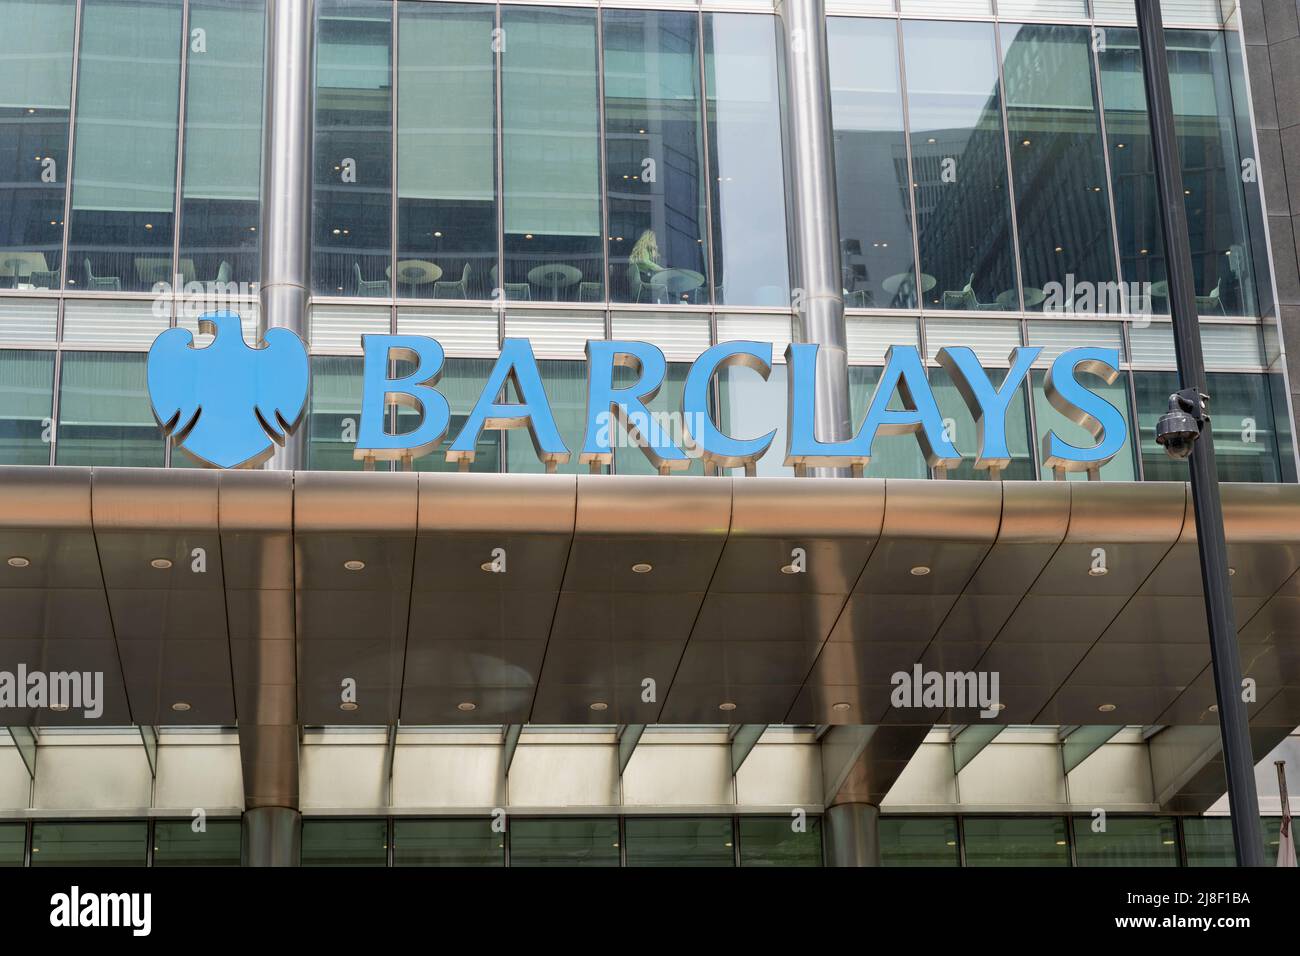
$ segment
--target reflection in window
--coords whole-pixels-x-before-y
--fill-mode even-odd
[[[392,102],[392,40],[391,5],[379,0],[320,0],[317,6],[314,169],[313,176],[313,289],[324,294],[386,297],[392,295],[391,258]]]
[[[1233,839],[1231,818],[1226,816],[1213,817],[1185,817],[1183,823],[1187,866],[1207,866],[1230,867],[1237,866]],[[1275,859],[1279,846],[1281,817],[1260,817],[1260,824],[1266,860]],[[1300,848],[1300,836],[1293,825],[1291,829],[1292,838]]]
[[[387,835],[388,821],[384,819],[303,819],[301,834],[301,865],[306,866],[385,866],[387,862]]]
[[[709,173],[712,195],[715,298],[719,304],[786,306],[791,302],[784,192],[783,152],[775,19],[770,16],[718,13],[703,14],[708,136],[711,151]]]
[[[882,866],[935,866],[954,867],[959,865],[958,831],[955,818],[947,817],[880,817],[879,825]]]
[[[87,291],[145,290],[171,277],[181,38],[181,3],[176,0],[86,0],[83,11],[66,287]]]
[[[830,18],[828,25],[841,265],[846,306],[862,308],[895,306],[911,308],[917,305],[909,203],[907,158],[899,83],[897,25],[891,20]]]
[[[0,288],[58,289],[65,193],[75,5],[71,0],[3,0],[0,4],[0,20],[6,27],[0,34],[0,141],[5,145],[0,155]]]
[[[1004,866],[1065,867],[1070,865],[1065,819],[1059,817],[1033,818],[968,817],[964,819],[966,866]]]
[[[1128,425],[1124,444],[1116,457],[1099,469],[1102,480],[1137,481],[1133,453],[1132,427],[1128,388],[1128,376],[1122,372],[1110,386],[1094,376],[1082,376],[1081,379],[1089,390],[1100,396],[1120,411]],[[1090,448],[1099,442],[1087,429],[1061,414],[1048,402],[1043,388],[1045,375],[1043,370],[1030,372],[1033,385],[1034,411],[1038,434],[1038,448],[1042,447],[1043,437],[1053,430],[1061,440],[1080,448]],[[1087,478],[1087,472],[1067,472],[1067,478],[1071,480],[1083,480]],[[1056,475],[1044,464],[1039,472],[1043,479],[1053,479]]]
[[[160,867],[185,866],[239,866],[241,861],[241,822],[237,820],[207,820],[204,832],[194,832],[191,818],[180,820],[156,820],[154,827],[153,865]]]
[[[445,359],[443,374],[435,387],[447,399],[451,412],[451,421],[445,438],[433,452],[414,461],[415,471],[451,472],[459,469],[459,464],[446,462],[446,452],[459,433],[478,399],[495,363],[487,359]],[[485,430],[479,436],[474,460],[468,469],[472,472],[495,473],[501,471],[501,432]],[[397,428],[399,432],[408,432],[416,427],[416,411],[400,406],[397,410]],[[409,363],[397,362],[395,375],[402,376],[412,371]]]
[[[165,441],[153,415],[146,390],[145,354],[141,353],[64,352],[62,363],[59,420],[56,450],[56,465],[163,466]]]
[[[49,464],[48,424],[52,409],[54,352],[3,350],[0,354],[0,464]]]
[[[947,477],[954,479],[981,479],[995,477],[987,470],[975,471],[974,461],[980,449],[978,431],[972,415],[946,369],[930,368],[929,381],[942,416],[950,430],[949,438],[963,456],[963,463],[954,469],[949,469]],[[1004,424],[1007,444],[1012,459],[1009,465],[995,476],[1005,480],[1034,480],[1033,459],[1029,443],[1028,397],[1023,385],[1020,394],[1009,403]],[[985,367],[993,388],[1000,389],[1007,375],[1007,369]]]
[[[916,434],[886,435],[878,432],[872,448],[872,457],[864,472],[866,477],[911,478],[925,478],[929,474]],[[883,371],[882,367],[849,366],[849,392],[852,424],[855,436],[861,430]],[[890,398],[887,407],[896,410],[905,409],[897,389]]]
[[[1112,242],[1106,176],[1093,79],[1090,30],[1081,26],[1003,24],[1001,30],[1008,124],[1026,309],[1107,311],[1108,302],[1096,303],[1097,290],[1117,281]],[[1072,303],[1071,290],[1085,282],[1093,289],[1094,305]]]
[[[354,460],[353,454],[361,416],[362,394],[362,357],[314,356],[311,360],[311,388],[309,396],[307,466],[310,470],[351,471],[362,470],[363,462]]]
[[[0,867],[20,867],[24,865],[26,834],[26,825],[22,823],[0,824]]]
[[[583,9],[547,9],[504,6],[501,14],[505,40],[502,62],[505,263],[502,287],[506,298],[557,301],[603,301],[603,257],[599,179],[599,113],[595,10]]]
[[[784,465],[786,443],[787,365],[774,364],[766,381],[754,370],[740,367],[723,367],[716,375],[719,410],[717,424],[724,433],[738,440],[747,440],[761,437],[775,429],[776,433],[766,452],[756,463],[756,475],[760,477],[793,476],[793,469]],[[731,474],[743,475],[743,469],[732,469]]]
[[[538,360],[537,365],[550,407],[562,440],[570,453],[570,462],[556,466],[559,473],[575,474],[587,468],[578,464],[586,425],[586,362],[551,360]],[[499,433],[506,444],[507,454],[507,470],[512,473],[537,473],[545,471],[545,467],[537,456],[528,428],[513,428]],[[511,383],[507,387],[504,402],[517,403],[522,399]],[[486,376],[478,381],[480,389]]]
[[[625,821],[626,861],[628,866],[655,867],[678,866],[705,867],[730,867],[735,865],[735,853],[733,847],[732,822],[730,817],[687,818],[683,817],[662,817],[658,818],[630,818]]]
[[[176,269],[186,283],[252,283],[258,281],[258,210],[262,130],[264,9],[262,0],[191,0],[189,28],[191,37],[203,30],[200,50],[193,39],[188,56],[181,217],[180,258]]]
[[[584,867],[616,867],[620,865],[618,818],[582,819],[546,819],[516,820],[510,824],[510,866],[515,867],[579,866]]]
[[[689,363],[668,363],[666,375],[657,395],[645,404],[652,417],[653,427],[659,429],[659,434],[686,451],[687,446],[684,440],[684,420],[682,416],[682,401],[686,377],[690,368]],[[616,427],[611,432],[614,448],[615,472],[621,474],[653,475],[658,473],[640,448],[634,446],[623,430]],[[615,368],[614,387],[627,387],[636,379],[630,368]],[[697,458],[691,461],[689,468],[675,474],[702,475],[704,471],[702,460]]]
[[[99,822],[38,822],[33,823],[31,866],[108,866],[141,867],[146,865],[147,842],[147,823],[143,821]]]
[[[1075,817],[1074,826],[1076,849],[1077,866],[1162,866],[1171,867],[1178,866],[1177,828],[1173,818],[1146,818],[1117,816],[1111,815],[1106,818],[1105,829],[1100,832],[1093,831],[1093,817]]]
[[[705,238],[707,214],[705,170],[699,89],[698,20],[694,13],[608,10],[603,16],[606,122],[607,192],[609,207],[610,287],[614,301],[668,304],[708,302]]]
[[[450,819],[428,820],[399,819],[394,822],[394,866],[484,867],[505,865],[504,834],[494,832],[491,819]]]
[[[992,25],[980,23],[903,22],[903,27],[916,214],[921,273],[914,282],[925,309],[1018,310],[1007,185],[1005,142],[1002,129],[997,56]],[[911,293],[900,280],[904,300]]]
[[[482,299],[490,297],[497,252],[495,121],[495,56],[491,39],[496,17],[491,6],[403,2],[398,5],[398,261],[396,267],[396,289],[398,296],[446,299]]]
[[[1182,168],[1198,310],[1201,315],[1258,315],[1238,146],[1234,129],[1229,68],[1224,32],[1171,30],[1166,32],[1172,99]],[[1169,304],[1162,230],[1159,219],[1140,53],[1136,29],[1108,28],[1105,49],[1099,52],[1109,151],[1114,182],[1123,276],[1126,282],[1150,282],[1150,306],[1155,312],[1169,314]]]
[[[1206,378],[1211,400],[1211,424],[1218,475],[1221,481],[1280,482],[1284,480],[1268,376],[1261,374],[1208,373]],[[1155,423],[1167,411],[1169,395],[1179,389],[1178,375],[1173,372],[1143,372],[1134,374],[1134,381],[1144,478],[1148,480],[1188,481],[1188,462],[1171,459],[1154,440]]]
[[[822,838],[821,819],[817,817],[806,818],[806,829],[802,831],[793,830],[793,817],[758,817],[742,816],[739,820],[741,866],[822,866]]]

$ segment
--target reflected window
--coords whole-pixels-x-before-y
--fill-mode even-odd
[[[1011,400],[1006,410],[1005,429],[1007,447],[1011,454],[1011,463],[994,476],[989,470],[976,470],[973,465],[979,451],[979,431],[969,409],[945,368],[930,368],[929,381],[952,442],[963,457],[962,464],[948,471],[947,477],[951,479],[984,479],[994,477],[1005,480],[1034,480],[1033,458],[1029,443],[1029,400],[1026,385],[1022,385],[1019,395]],[[993,388],[1000,389],[1007,376],[1007,369],[985,367]]]
[[[444,364],[444,371],[437,384],[437,390],[447,399],[451,412],[451,419],[445,438],[433,452],[414,461],[414,469],[418,471],[450,472],[459,470],[459,463],[446,461],[446,452],[459,434],[479,397],[495,363],[488,359],[447,359]],[[480,435],[475,450],[475,458],[468,470],[475,473],[495,473],[501,470],[502,433],[485,429]],[[417,426],[417,412],[400,406],[397,410],[397,428],[399,432],[409,432]],[[412,370],[408,363],[397,362],[396,375],[403,376]]]
[[[31,866],[142,867],[146,865],[147,841],[147,821],[104,822],[33,822]]]
[[[795,818],[790,816],[778,817],[759,817],[741,816],[738,821],[741,866],[815,867],[822,865],[822,830],[820,817],[810,817],[805,820],[806,828],[799,832],[794,829]]]
[[[381,867],[387,864],[387,842],[388,820],[382,819],[303,819],[301,834],[301,865],[306,866],[360,866]]]
[[[599,155],[599,117],[595,10],[504,7],[500,13],[506,42],[502,53],[502,88],[504,188],[504,275],[491,277],[506,298],[572,302],[604,300]]]
[[[1187,866],[1205,866],[1232,867],[1236,865],[1231,818],[1226,816],[1211,817],[1183,817],[1184,838],[1186,849]],[[1260,823],[1266,863],[1275,859],[1278,852],[1281,817],[1262,817]],[[1292,838],[1300,848],[1300,839],[1293,824],[1291,831]]]
[[[1090,29],[1079,26],[1002,24],[1001,33],[1009,135],[1026,310],[1106,312],[1112,303],[1109,293],[1117,280],[1111,231],[1105,166],[1093,78]],[[1091,290],[1090,302],[1082,289]]]
[[[495,93],[496,56],[492,41],[496,13],[491,6],[403,2],[399,4],[397,175],[398,257],[395,286],[398,297],[482,300],[491,296],[497,256]]]
[[[1065,820],[1059,817],[1033,818],[966,817],[963,822],[965,839],[966,866],[988,866],[1065,867],[1071,865]]]
[[[975,310],[1015,310],[1019,308],[1008,197],[1005,144],[1002,126],[997,54],[992,24],[903,21],[903,29],[920,273],[909,286],[900,280],[901,302],[910,296],[920,296],[924,309]]]
[[[899,79],[897,26],[893,20],[830,18],[828,28],[842,280],[846,306],[852,308],[891,307],[915,308],[919,292],[914,273],[907,153]]]
[[[505,834],[494,832],[492,819],[482,818],[425,820],[397,819],[394,823],[394,866],[479,867],[497,867],[505,865]]]
[[[712,191],[715,301],[720,304],[788,307],[791,301],[784,188],[782,117],[775,17],[724,13],[703,14],[710,187]]]
[[[259,239],[258,232],[263,90],[263,38],[265,14],[263,0],[191,0],[189,24],[191,39],[188,57],[181,215],[180,254],[177,271],[184,283],[197,282],[218,295],[235,293],[230,284],[256,283],[259,273]]]
[[[619,827],[617,818],[586,819],[514,820],[510,826],[510,867],[615,867],[620,866]]]
[[[658,430],[659,435],[686,451],[685,426],[682,410],[682,402],[686,378],[690,368],[688,363],[669,363],[665,378],[656,396],[645,404],[651,416],[652,427]],[[621,428],[615,427],[610,431],[614,447],[615,472],[621,474],[653,475],[658,473],[640,448],[636,447]],[[630,369],[619,367],[615,369],[614,382],[616,388],[627,387],[637,378]],[[704,475],[703,459],[693,458],[688,469],[672,474]]]
[[[18,350],[0,350],[0,464],[48,464],[50,428],[53,390],[54,352]]]
[[[1128,387],[1128,375],[1122,372],[1111,385],[1107,385],[1094,376],[1082,376],[1081,379],[1089,390],[1102,397],[1122,414],[1128,426],[1124,443],[1119,453],[1099,470],[1102,480],[1132,481],[1138,479],[1134,460],[1132,426]],[[1061,440],[1080,448],[1090,448],[1098,443],[1092,433],[1055,409],[1046,398],[1044,387],[1045,372],[1040,369],[1030,372],[1033,385],[1034,412],[1038,433],[1038,448],[1042,447],[1043,436],[1054,431]],[[1071,480],[1086,480],[1087,472],[1067,472],[1067,478]],[[1055,477],[1051,469],[1043,465],[1040,469],[1040,477],[1051,480]]]
[[[64,352],[62,360],[60,406],[56,453],[56,465],[162,466],[164,462],[164,439],[152,411],[147,394],[144,353],[114,353]]]
[[[570,461],[557,466],[558,473],[573,474],[587,470],[587,466],[579,466],[579,459],[586,428],[586,362],[559,360],[537,360],[539,372],[561,438],[570,453]],[[526,427],[499,432],[506,447],[507,472],[516,473],[540,473],[546,470],[536,453],[529,431]],[[504,401],[514,404],[522,399],[512,383],[507,386]],[[478,382],[480,389],[486,376]],[[486,429],[480,439],[488,433]]]
[[[353,455],[361,416],[363,359],[359,356],[314,356],[311,360],[311,388],[309,396],[307,466],[310,470],[361,471],[364,463],[353,459]]]
[[[194,832],[192,819],[180,820],[156,820],[154,826],[153,866],[160,867],[193,866],[239,866],[241,861],[241,820],[207,820],[203,832]]]
[[[864,470],[864,476],[886,478],[924,478],[928,476],[928,468],[915,434],[887,435],[878,431],[871,450],[873,456]],[[882,367],[849,366],[849,394],[853,435],[860,433],[883,371]],[[895,388],[895,393],[890,397],[887,407],[894,410],[905,409],[899,390]]]
[[[630,818],[625,821],[626,859],[628,867],[730,867],[736,865],[731,817],[688,818],[684,817],[653,817],[649,818]]]
[[[1179,865],[1176,822],[1171,818],[1141,818],[1110,815],[1105,819],[1105,830],[1098,832],[1093,829],[1094,818],[1086,816],[1075,817],[1074,826],[1076,849],[1076,862],[1078,866],[1111,867],[1117,866],[1174,867]]]
[[[879,819],[881,862],[883,866],[931,866],[954,867],[959,865],[958,831],[955,817],[885,817]]]
[[[380,0],[321,0],[317,5],[316,69],[313,180],[312,266],[314,291],[325,294],[387,297],[392,295],[391,252],[392,120],[392,6]]]
[[[22,823],[0,824],[0,867],[20,867],[24,865],[26,834],[26,825]]]
[[[610,291],[615,302],[671,304],[708,303],[706,248],[707,211],[698,47],[698,19],[694,13],[608,10],[603,16],[606,128],[607,198],[609,209]]]
[[[724,367],[717,372],[718,417],[717,424],[721,431],[739,440],[760,438],[775,429],[776,433],[766,452],[756,463],[756,475],[760,477],[793,476],[793,469],[784,465],[786,443],[787,365],[772,364],[770,376],[765,380],[752,369],[737,367]],[[731,469],[730,474],[743,475],[743,469]]]
[[[59,289],[60,277],[67,160],[75,6],[74,0],[3,0],[0,4],[0,19],[6,26],[0,34],[0,160],[0,288]]]
[[[94,292],[147,290],[172,276],[172,264],[182,7],[180,0],[85,0],[82,19],[72,196],[66,287]]]

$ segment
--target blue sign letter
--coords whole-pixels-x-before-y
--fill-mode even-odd
[[[450,409],[446,398],[434,388],[442,372],[445,353],[439,342],[429,337],[416,335],[362,335],[364,353],[362,407],[354,460],[370,458],[391,460],[420,457],[433,451],[446,434],[450,421]],[[386,431],[387,409],[402,405],[422,412],[424,418],[413,432],[391,435]],[[409,374],[393,380],[388,377],[389,363],[394,360],[412,363],[416,368]]]
[[[588,394],[586,434],[579,460],[581,464],[609,465],[613,462],[612,433],[616,423],[639,446],[653,467],[661,471],[686,469],[691,462],[653,418],[643,402],[652,400],[658,392],[666,372],[666,362],[661,349],[645,342],[588,340],[586,347],[588,366]],[[613,382],[616,367],[629,368],[637,378],[631,385],[616,389]]]
[[[688,373],[683,396],[684,426],[688,441],[699,448],[704,460],[720,468],[745,467],[748,473],[767,450],[776,434],[775,429],[757,439],[735,439],[718,429],[709,412],[709,392],[714,375],[720,369],[733,366],[750,368],[758,372],[765,381],[771,372],[772,344],[751,341],[733,341],[712,346],[699,356]]]
[[[973,467],[978,470],[1002,470],[1011,464],[1011,455],[1006,442],[1006,415],[1008,407],[1019,391],[1020,386],[1042,347],[1016,347],[1009,355],[1010,368],[1000,387],[996,389],[972,349],[962,346],[941,348],[937,355],[937,361],[946,370],[970,412],[976,426],[978,451]]]
[[[1091,448],[1080,448],[1063,441],[1052,431],[1043,437],[1043,460],[1045,465],[1057,471],[1090,471],[1098,469],[1116,456],[1122,448],[1126,438],[1126,424],[1122,413],[1105,399],[1086,388],[1076,378],[1080,371],[1095,375],[1109,386],[1119,375],[1119,354],[1117,349],[1081,347],[1062,352],[1053,362],[1044,382],[1044,392],[1050,404],[1069,419],[1084,427],[1099,442]]]

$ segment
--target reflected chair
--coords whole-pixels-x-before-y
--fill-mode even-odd
[[[583,302],[598,302],[603,301],[604,297],[602,284],[600,282],[588,281],[581,281],[579,285],[578,294],[578,301]]]
[[[503,289],[505,300],[531,300],[531,290],[528,283],[508,282],[499,287]],[[490,278],[494,291],[498,286],[498,267],[494,265],[490,271]]]
[[[471,268],[468,261],[464,266],[460,279],[455,281],[435,281],[434,286],[434,299],[470,299],[468,290]]]
[[[363,296],[373,296],[386,297],[390,295],[390,285],[386,279],[376,280],[363,280],[360,264],[354,261],[353,273],[358,295]]]
[[[231,282],[231,276],[232,268],[229,262],[222,259],[219,265],[214,283],[225,284]]]
[[[122,291],[120,277],[98,276],[94,275],[89,257],[83,259],[84,266],[86,289],[98,291]]]
[[[945,290],[942,294],[941,303],[942,309],[977,310],[981,305],[973,289],[974,272],[972,273],[966,285],[960,291]]]
[[[59,270],[37,271],[33,270],[29,276],[28,281],[32,288],[39,289],[57,289],[59,286]]]
[[[1204,296],[1197,295],[1195,298],[1198,314],[1203,315],[1216,310],[1221,314],[1227,315],[1222,301],[1221,294],[1222,278],[1220,278],[1209,294]]]

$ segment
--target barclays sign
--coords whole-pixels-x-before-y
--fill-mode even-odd
[[[218,336],[206,349],[196,349],[190,332],[174,328],[159,335],[149,353],[148,384],[155,417],[177,443],[204,464],[217,467],[254,467],[301,421],[307,397],[307,355],[301,339],[285,329],[271,329],[259,349],[242,341],[238,317],[227,312],[203,316],[199,327]],[[689,368],[682,400],[683,435],[668,436],[647,407],[664,382],[668,366],[663,351],[646,341],[588,341],[586,425],[577,463],[597,467],[613,462],[615,437],[625,433],[661,473],[685,469],[695,457],[721,468],[751,467],[772,449],[776,428],[754,438],[727,434],[710,413],[709,395],[716,375],[725,368],[745,368],[766,381],[771,372],[774,351],[770,343],[731,340],[708,348]],[[879,436],[914,435],[931,467],[950,468],[960,464],[963,453],[951,441],[916,347],[892,346],[861,427],[851,440],[827,443],[815,434],[814,415],[818,345],[795,343],[785,349],[788,383],[785,464],[799,469],[811,466],[866,466]],[[452,420],[450,405],[437,388],[446,357],[440,342],[424,335],[363,335],[363,400],[354,455],[357,460],[401,460],[431,454],[448,436]],[[538,457],[550,471],[574,457],[557,426],[529,340],[508,338],[471,411],[445,452],[446,460],[468,466],[474,459],[479,436],[486,430],[528,428]],[[1124,445],[1128,429],[1123,414],[1082,380],[1089,375],[1108,385],[1120,374],[1117,349],[1083,347],[1066,350],[1052,360],[1042,386],[1051,405],[1094,437],[1092,446],[1074,446],[1051,430],[1043,437],[1042,462],[1057,471],[1092,471],[1112,459]],[[1042,348],[1018,346],[1009,355],[1009,370],[996,387],[971,348],[941,348],[936,359],[947,370],[976,425],[975,468],[998,471],[1011,463],[1005,417]],[[409,432],[392,433],[389,410],[399,405],[420,412],[420,423]],[[614,384],[618,367],[631,374],[631,384]],[[396,360],[411,367],[407,374],[393,375]],[[519,401],[502,402],[508,382]],[[904,408],[888,407],[896,393]]]

